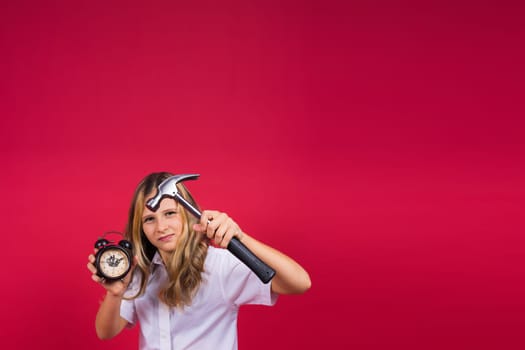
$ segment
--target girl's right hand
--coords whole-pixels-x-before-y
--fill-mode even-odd
[[[138,261],[136,255],[133,259],[132,265],[127,275],[123,278],[119,280],[113,281],[109,281],[104,279],[97,275],[97,270],[95,266],[95,255],[99,249],[94,249],[94,254],[90,254],[88,257],[88,262],[87,266],[88,270],[92,273],[92,280],[101,285],[109,293],[115,296],[123,296],[130,282],[132,274],[136,266]]]

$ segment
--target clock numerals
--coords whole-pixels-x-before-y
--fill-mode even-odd
[[[98,264],[100,271],[104,276],[106,278],[111,279],[115,279],[122,278],[126,274],[130,267],[130,263],[129,259],[126,254],[122,251],[113,249],[109,249],[101,253]]]

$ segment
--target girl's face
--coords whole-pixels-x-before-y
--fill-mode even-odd
[[[166,261],[167,256],[175,250],[177,241],[182,233],[183,224],[182,223],[182,217],[180,212],[178,203],[174,199],[168,198],[164,198],[161,202],[158,210],[154,212],[145,207],[142,217],[142,227],[144,232],[150,243],[156,247],[164,261]]]

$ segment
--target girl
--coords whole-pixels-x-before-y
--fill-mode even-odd
[[[191,215],[173,199],[164,197],[155,213],[145,206],[146,201],[155,196],[158,185],[173,174],[163,172],[150,174],[138,185],[131,204],[125,237],[132,242],[136,253],[132,269],[124,279],[113,282],[105,281],[96,275],[94,254],[89,255],[88,269],[92,272],[92,279],[105,288],[106,294],[96,316],[96,331],[99,339],[110,339],[127,327],[140,323],[140,349],[237,349],[237,318],[239,307],[245,304],[274,305],[278,294],[298,294],[310,289],[311,282],[308,273],[297,263],[289,257],[249,236],[227,214],[212,210],[204,210],[199,221]],[[275,270],[276,274],[270,283],[264,285],[252,271],[225,249],[234,236],[256,255]],[[182,183],[177,183],[178,189],[185,199],[198,208],[191,195]]]

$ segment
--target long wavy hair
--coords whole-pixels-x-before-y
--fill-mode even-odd
[[[159,291],[159,299],[171,307],[180,307],[189,306],[202,281],[202,275],[209,242],[205,235],[197,233],[193,230],[193,225],[199,222],[193,215],[189,215],[185,210],[180,210],[182,221],[182,231],[177,240],[176,248],[165,263],[169,279],[167,285]],[[143,179],[136,188],[130,207],[126,231],[126,236],[133,244],[138,260],[137,268],[140,275],[140,288],[136,294],[129,299],[134,299],[144,294],[151,271],[151,264],[157,248],[150,243],[145,234],[142,227],[142,217],[145,206],[146,197],[156,193],[158,184],[173,175],[167,172],[151,173]],[[190,203],[197,208],[199,208],[190,193],[182,183],[178,183],[177,187],[180,194]]]

